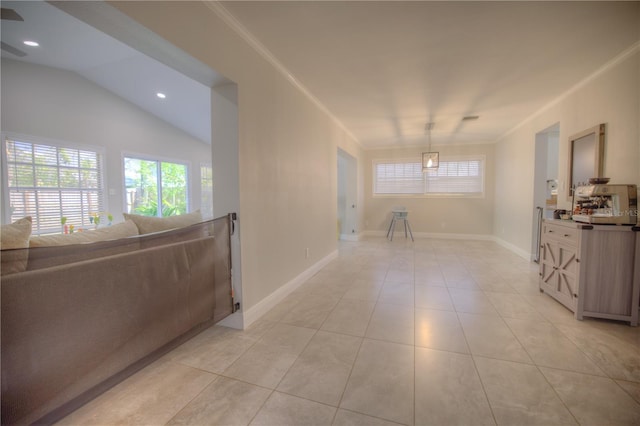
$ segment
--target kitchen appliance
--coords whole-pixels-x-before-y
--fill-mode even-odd
[[[576,188],[574,195],[572,219],[577,222],[597,224],[635,225],[637,222],[638,209],[637,200],[637,186],[628,184],[595,184],[593,185],[580,186]]]

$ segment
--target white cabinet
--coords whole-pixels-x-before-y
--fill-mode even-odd
[[[540,290],[553,297],[573,312],[578,320],[586,316],[628,321],[633,326],[637,325],[640,293],[640,241],[636,227],[604,225],[590,225],[564,221],[544,220],[542,231],[540,265]]]

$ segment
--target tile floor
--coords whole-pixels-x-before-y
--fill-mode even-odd
[[[640,329],[621,323],[596,320],[575,321],[570,312],[537,289],[537,267],[492,242],[424,239],[412,243],[400,237],[391,242],[379,237],[355,243],[341,243],[338,257],[246,331],[214,326],[62,420],[60,424],[213,425],[530,425],[640,425]]]

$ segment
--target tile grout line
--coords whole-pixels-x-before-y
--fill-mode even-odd
[[[548,379],[525,346],[521,341],[513,330],[503,318],[503,321],[511,333],[518,342],[523,349],[527,354],[533,363],[533,365],[544,380],[553,391],[555,395],[578,425],[580,425],[580,423],[570,408],[563,399],[555,388],[549,381]],[[567,371],[566,369],[561,371]]]
[[[375,311],[376,306],[378,305],[378,301],[382,288],[382,286],[377,295],[373,310],[372,310],[364,332],[364,336],[360,337],[360,343],[357,352],[350,370],[347,379],[343,388],[338,402],[338,406],[336,412],[332,421],[332,425],[334,423],[338,412],[341,408],[341,405],[349,382],[362,348],[362,346],[366,337],[367,331],[371,323],[371,320]],[[385,274],[385,279],[387,273],[389,268],[387,268],[387,272]],[[359,414],[364,414],[363,412]]]
[[[455,311],[456,317],[460,325],[466,345],[469,350],[469,355],[472,361],[474,369],[480,383],[485,399],[490,411],[495,425],[499,424],[497,420],[493,405],[491,401],[487,392],[485,384],[479,372],[475,358],[468,341],[467,336],[461,321],[458,311]]]

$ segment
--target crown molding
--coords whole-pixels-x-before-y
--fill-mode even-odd
[[[627,59],[634,54],[640,51],[640,39],[621,53],[606,63],[593,73],[579,82],[568,90],[541,108],[521,122],[496,139],[497,143],[546,111],[563,101],[571,95],[591,82],[603,74]]]
[[[230,13],[219,1],[213,0],[203,0],[204,4],[219,17],[260,55],[266,60],[279,72],[295,87],[301,92],[349,136],[361,149],[365,149],[357,137],[316,97],[301,83],[292,74],[263,44]]]

